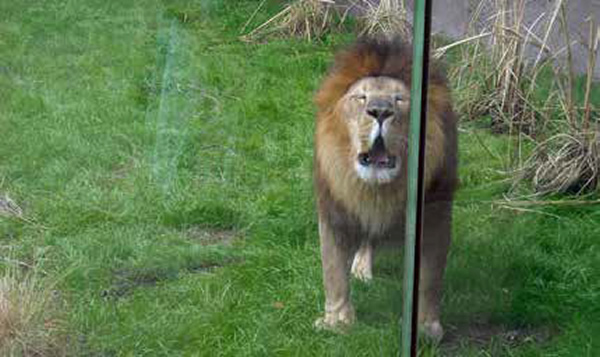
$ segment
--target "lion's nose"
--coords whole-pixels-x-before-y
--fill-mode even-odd
[[[388,101],[380,99],[372,99],[368,104],[366,110],[367,114],[377,120],[381,124],[388,118],[394,114],[394,108],[392,104]]]

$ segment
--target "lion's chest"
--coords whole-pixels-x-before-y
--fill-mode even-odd
[[[343,194],[339,196],[341,202],[349,214],[358,221],[363,231],[370,236],[382,236],[392,228],[398,225],[402,219],[402,214],[404,211],[403,200],[404,202],[404,192],[389,190],[379,190],[368,187],[358,187],[347,187],[348,190]]]

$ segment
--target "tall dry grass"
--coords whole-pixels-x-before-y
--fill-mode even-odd
[[[263,8],[265,0],[263,0],[241,29],[244,34],[241,38],[245,41],[257,41],[272,37],[291,36],[304,38],[308,40],[312,40],[320,38],[327,34],[341,29],[343,24],[349,13],[353,12],[357,19],[357,29],[360,35],[381,35],[390,37],[398,35],[411,40],[411,25],[407,18],[407,11],[404,0],[349,0],[345,1],[327,0],[295,0],[290,2],[278,13],[247,33],[246,30],[258,12]]]
[[[600,180],[600,128],[599,123],[600,115],[594,111],[592,101],[590,96],[597,53],[600,42],[600,27],[596,27],[595,20],[589,19],[588,47],[588,60],[585,85],[585,94],[582,107],[578,107],[574,101],[575,81],[570,48],[567,57],[567,76],[561,76],[558,72],[555,77],[557,82],[559,105],[566,123],[563,131],[553,135],[538,144],[530,157],[519,169],[513,188],[515,188],[525,180],[530,181],[536,194],[540,195],[552,193],[566,193],[578,195],[596,191]],[[566,30],[566,19],[564,6],[561,11],[562,28]],[[568,31],[564,30],[567,43],[570,43]]]
[[[273,37],[290,36],[301,37],[310,40],[318,39],[336,29],[343,22],[347,12],[341,13],[335,9],[336,0],[296,0],[288,4],[278,13],[263,23],[252,30],[246,33],[246,30],[256,15],[262,8],[266,0],[263,0],[240,31],[244,33],[241,37],[242,41],[253,42]]]
[[[359,30],[361,35],[381,35],[389,37],[400,36],[408,40],[412,39],[412,27],[407,16],[408,12],[404,0],[382,0],[375,2],[368,0],[362,0],[358,1],[352,1],[353,6],[359,9]]]
[[[548,115],[542,110],[546,107],[530,101],[537,74],[550,62],[546,61],[537,61],[533,64],[526,65],[526,50],[531,46],[545,47],[534,38],[531,27],[540,25],[540,18],[528,29],[524,23],[525,0],[495,0],[490,2],[482,1],[474,11],[469,28],[469,39],[457,42],[471,44],[461,48],[461,59],[450,75],[457,88],[459,111],[466,114],[467,119],[478,119],[486,114],[491,116],[493,130],[497,132],[512,132],[516,130],[529,133],[535,132],[539,117],[544,118]],[[485,6],[491,6],[493,15],[489,17],[482,17],[491,11],[483,11]],[[475,24],[484,23],[483,30],[479,29]],[[550,31],[554,23],[550,21],[548,25]],[[450,45],[440,50],[446,50],[454,46]]]
[[[435,54],[440,57],[451,48],[460,46],[459,65],[451,70],[450,77],[455,86],[459,112],[468,120],[489,116],[491,120],[491,129],[495,132],[509,134],[506,155],[506,169],[512,171],[515,178],[511,193],[527,183],[536,195],[555,193],[572,193],[579,194],[596,189],[600,170],[598,127],[593,117],[595,113],[590,95],[600,31],[592,19],[589,23],[588,64],[586,80],[586,94],[583,106],[575,104],[575,79],[572,54],[573,37],[567,26],[567,1],[558,0],[550,12],[541,14],[532,22],[524,22],[527,2],[523,0],[494,0],[481,2],[472,15],[469,37],[438,49]],[[552,33],[559,33],[564,39],[565,47],[557,48],[549,43]],[[529,155],[523,147],[532,142],[535,147]],[[550,85],[547,95],[540,97],[540,88]],[[544,77],[552,77],[551,82],[539,82]],[[475,24],[484,24],[483,29]],[[492,16],[484,18],[490,11]]]
[[[61,301],[55,290],[35,270],[23,263],[15,261],[4,259],[10,265],[0,275],[0,356],[32,356],[67,356],[68,347],[61,319]]]

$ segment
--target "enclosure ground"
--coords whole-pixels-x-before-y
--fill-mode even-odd
[[[165,1],[1,1],[0,35],[0,197],[18,204],[21,214],[0,210],[0,256],[4,273],[14,261],[38,272],[65,302],[61,322],[73,355],[224,356],[392,356],[398,348],[402,266],[400,256],[387,252],[377,259],[373,284],[352,283],[359,323],[346,335],[315,332],[313,322],[324,308],[316,221],[311,184],[313,116],[312,96],[332,57],[332,50],[352,39],[352,35],[336,35],[319,42],[276,40],[256,45],[240,42],[239,31],[258,4],[243,0]],[[422,347],[424,356],[596,356],[600,341],[600,208],[593,206],[545,208],[541,211],[508,210],[492,204],[508,188],[500,160],[506,149],[506,136],[492,135],[472,123],[460,126],[460,189],[455,207],[454,240],[447,273],[443,316],[449,338],[438,348]],[[276,11],[277,1],[270,1],[254,21],[259,25]]]

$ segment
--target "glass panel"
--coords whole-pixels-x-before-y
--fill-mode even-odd
[[[598,31],[598,9],[583,1],[558,2],[486,1],[472,3],[437,0],[434,6],[433,29],[440,34],[434,38],[434,52],[444,62],[452,95],[452,104],[458,120],[458,174],[460,183],[454,198],[452,214],[452,241],[444,277],[441,318],[445,336],[438,346],[423,342],[420,347],[424,355],[543,355],[555,353],[567,355],[589,354],[598,351],[597,339],[598,302],[591,302],[589,293],[597,289],[598,255],[594,253],[598,242],[592,237],[599,227],[596,222],[597,178],[595,173],[598,115],[593,112],[599,101],[592,97],[599,87],[586,79],[598,78],[598,59],[587,50]],[[438,213],[428,212],[425,218],[425,230],[448,231]],[[429,120],[440,114],[440,107],[430,102]],[[423,272],[427,271],[427,233],[423,249]],[[427,306],[427,299],[422,297],[419,304]]]

